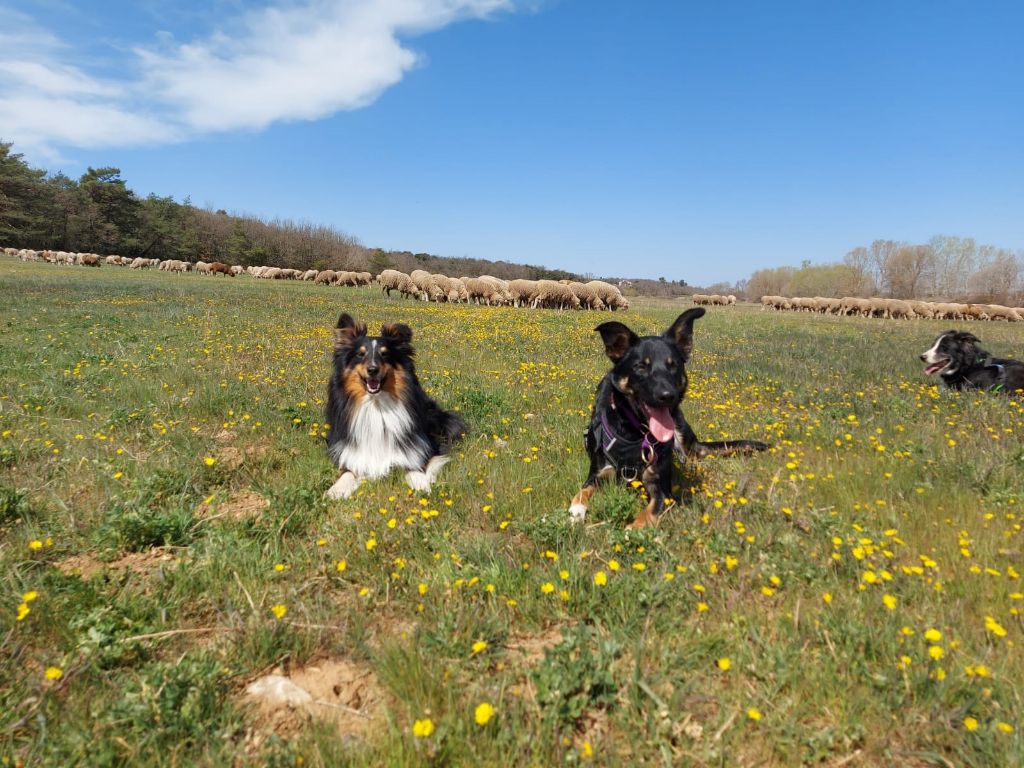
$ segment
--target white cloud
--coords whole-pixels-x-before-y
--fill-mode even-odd
[[[368,105],[420,63],[416,53],[403,45],[399,38],[432,31],[466,18],[482,18],[513,7],[513,0],[276,0],[276,4],[232,18],[207,36],[188,41],[135,46],[123,79],[95,76],[72,58],[73,50],[21,13],[0,9],[0,57],[0,138],[43,151],[59,146],[90,147],[165,143],[204,133],[244,129],[257,130],[279,121],[313,120]]]

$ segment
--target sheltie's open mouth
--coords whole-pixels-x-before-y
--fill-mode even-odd
[[[375,394],[379,392],[382,384],[382,378],[378,377],[367,377],[363,381],[366,391],[370,394]]]

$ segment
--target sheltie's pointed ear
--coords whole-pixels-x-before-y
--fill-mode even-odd
[[[616,321],[604,322],[595,328],[596,332],[600,333],[604,342],[607,356],[614,362],[618,362],[639,339],[626,325]]]
[[[675,345],[682,355],[684,361],[688,361],[693,347],[693,321],[705,315],[706,311],[703,307],[694,307],[681,314],[664,334],[665,338]]]
[[[403,323],[392,323],[386,326],[381,326],[381,336],[388,340],[393,347],[399,344],[413,344],[413,329]]]
[[[366,327],[364,323],[357,321],[347,313],[342,313],[339,317],[337,324],[334,330],[334,343],[336,348],[340,348],[351,346],[353,340],[366,334]]]

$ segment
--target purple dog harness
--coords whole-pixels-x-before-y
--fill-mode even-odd
[[[637,479],[644,468],[653,464],[664,451],[672,449],[673,441],[662,443],[653,438],[648,425],[643,424],[628,403],[617,404],[618,393],[613,393],[609,407],[621,413],[632,428],[640,435],[640,439],[631,439],[614,431],[609,422],[606,408],[600,412],[601,435],[599,444],[602,452],[623,479],[628,482]],[[634,462],[638,454],[643,463],[638,465]],[[586,436],[589,443],[591,428],[588,427]]]

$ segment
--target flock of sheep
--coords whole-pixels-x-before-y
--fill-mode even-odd
[[[1024,320],[1024,308],[1012,308],[999,305],[951,303],[891,299],[846,297],[841,299],[816,297],[812,298],[790,298],[770,295],[761,297],[762,309],[781,311],[785,310],[811,312],[844,316],[880,317],[892,319],[912,319],[917,318],[951,320],[998,320],[1017,322]]]
[[[432,274],[422,270],[415,270],[409,274],[389,269],[378,274],[377,281],[388,295],[397,290],[403,297],[411,297],[427,301],[458,303],[469,302],[491,306],[504,306],[559,309],[626,310],[630,305],[618,288],[606,282],[594,280],[587,283],[565,280],[534,280],[516,279],[509,281],[490,276],[453,278],[440,274]]]
[[[709,295],[699,294],[693,294],[691,298],[695,305],[724,306],[736,304],[737,298],[735,295],[730,295],[724,296],[716,294]]]
[[[427,301],[557,309],[625,310],[630,305],[618,288],[606,282],[594,280],[587,283],[564,280],[516,280],[506,281],[490,276],[454,278],[417,269],[409,275],[389,268],[377,276],[376,280],[387,295],[396,290],[403,296]],[[163,271],[183,273],[193,271],[200,275],[233,277],[244,274],[261,279],[297,280],[336,286],[367,286],[375,281],[369,272],[322,270],[300,270],[267,266],[251,266],[244,268],[219,262],[188,262],[180,260],[165,260],[55,251],[4,248],[2,253],[28,261],[45,261],[50,263],[99,267],[103,264],[138,269],[156,268]]]

